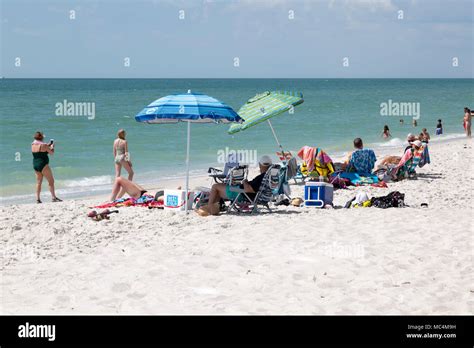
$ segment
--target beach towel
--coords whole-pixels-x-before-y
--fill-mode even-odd
[[[300,149],[298,155],[304,162],[301,167],[301,171],[304,175],[313,176],[318,176],[329,177],[334,171],[332,160],[325,151],[319,148],[305,146]]]
[[[359,186],[364,185],[368,185],[376,183],[380,182],[379,181],[378,177],[375,175],[362,176],[356,173],[350,172],[341,172],[339,175],[340,178],[347,179],[354,185]]]
[[[303,146],[299,151],[298,153],[298,157],[299,157],[306,163],[306,167],[309,172],[313,171],[314,169],[314,161],[316,153],[316,148],[307,146]]]
[[[430,164],[430,157],[428,147],[428,145],[425,145],[422,153],[421,158],[418,164],[418,165],[420,168],[424,166],[426,164]]]
[[[123,198],[115,200],[115,201],[92,207],[93,208],[100,208],[121,207],[137,206],[146,207],[152,207],[159,208],[164,207],[164,203],[161,201],[155,201],[154,196],[148,195],[144,195],[137,199],[131,198]]]
[[[412,149],[408,149],[402,157],[397,167],[398,169],[397,176],[399,179],[406,174],[411,174],[415,173],[415,169],[419,164],[422,158],[424,149],[422,148],[418,150]]]
[[[350,172],[355,172],[360,175],[366,177],[370,176],[373,169],[376,161],[376,157],[374,151],[370,149],[358,149],[352,153],[351,157],[349,161],[348,170]]]

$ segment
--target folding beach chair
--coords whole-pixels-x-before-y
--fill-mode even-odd
[[[224,183],[225,180],[229,174],[229,173],[231,169],[239,166],[239,163],[236,157],[237,156],[230,155],[229,156],[226,163],[225,164],[223,169],[213,168],[215,167],[210,167],[208,170],[209,177],[213,178],[216,183]]]
[[[417,179],[416,174],[416,168],[420,163],[422,161],[423,153],[422,151],[415,151],[411,148],[412,157],[406,161],[403,165],[399,167],[395,165],[387,165],[388,169],[387,172],[394,181],[398,181],[404,179]]]
[[[229,170],[228,176],[224,179],[223,178],[223,183],[232,186],[240,185],[246,178],[247,180],[248,172],[248,166],[246,165],[237,165]]]
[[[279,174],[280,178],[279,179],[279,183],[278,187],[273,190],[274,197],[282,197],[286,196],[287,198],[291,200],[290,193],[291,195],[291,191],[288,180],[291,178],[294,178],[295,173],[295,169],[290,166],[291,160],[286,163],[284,162],[280,165]],[[296,158],[295,161],[296,163]]]
[[[282,176],[281,173],[282,166],[278,164],[270,166],[265,175],[258,191],[253,200],[243,189],[236,187],[231,187],[230,190],[238,193],[237,197],[232,202],[227,211],[232,213],[233,209],[239,213],[246,212],[253,214],[259,212],[258,206],[264,206],[271,212],[269,205],[273,198],[276,191],[277,193],[281,185]]]

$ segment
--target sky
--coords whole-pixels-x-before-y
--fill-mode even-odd
[[[0,0],[1,31],[0,36],[0,76],[8,78],[419,78],[473,78],[474,0],[191,0]]]

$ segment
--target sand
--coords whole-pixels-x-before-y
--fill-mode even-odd
[[[418,170],[418,179],[389,184],[389,188],[358,187],[335,192],[334,204],[341,206],[359,191],[365,191],[371,196],[382,196],[395,189],[406,194],[407,208],[318,209],[290,207],[277,207],[274,212],[251,216],[234,214],[208,217],[134,207],[123,208],[108,221],[94,222],[86,216],[89,206],[104,202],[105,196],[54,203],[1,206],[0,237],[2,254],[0,313],[5,314],[337,314],[470,314],[474,313],[473,250],[473,141],[463,139],[430,144],[432,164]],[[303,186],[292,185],[293,196],[302,196]],[[209,184],[207,179],[199,178],[191,182],[192,186]],[[428,203],[428,208],[421,208],[420,203]],[[50,200],[45,191],[43,201]]]

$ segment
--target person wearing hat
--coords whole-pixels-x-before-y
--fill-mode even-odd
[[[423,144],[420,140],[416,140],[411,142],[411,147],[406,150],[400,161],[397,166],[396,165],[397,170],[404,166],[409,160],[415,157],[417,157],[421,158],[423,153],[424,147],[423,149]]]
[[[404,154],[407,150],[412,148],[412,144],[416,139],[417,141],[417,137],[414,134],[410,133],[407,136],[407,140],[408,144],[405,149],[404,152]]]
[[[221,199],[226,200],[232,200],[237,197],[238,193],[230,190],[230,186],[224,183],[217,183],[212,186],[211,191],[209,197],[209,201],[208,205],[206,209],[210,215],[218,215],[220,211],[219,203]],[[267,155],[265,155],[260,158],[259,162],[259,166],[260,174],[256,176],[253,180],[249,181],[245,179],[240,186],[241,189],[244,189],[248,196],[252,199],[254,198],[259,189],[263,179],[267,171],[272,164],[272,159]]]

